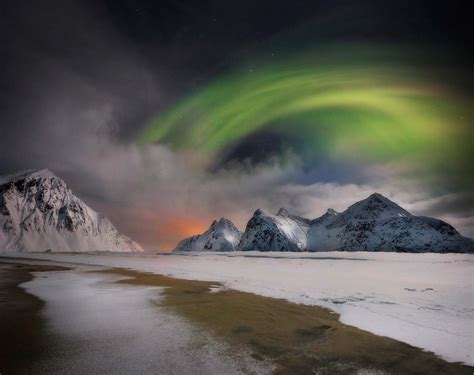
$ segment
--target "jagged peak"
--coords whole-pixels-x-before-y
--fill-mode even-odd
[[[341,216],[342,219],[346,219],[350,217],[358,219],[365,219],[386,218],[400,216],[412,216],[409,212],[405,210],[396,203],[379,193],[373,193],[368,197],[351,205]]]
[[[288,210],[284,208],[280,208],[278,211],[277,216],[288,216],[289,214]]]
[[[62,179],[48,169],[38,169],[34,170],[25,170],[0,177],[2,200],[6,202],[14,202],[25,201],[29,204],[10,204],[4,214],[20,236],[0,233],[0,240],[7,239],[7,243],[0,246],[0,250],[43,251],[47,249],[54,251],[140,251],[139,246],[133,244],[131,239],[119,233],[109,219],[91,209],[70,190]]]
[[[356,204],[360,203],[361,204],[381,205],[385,205],[391,207],[401,208],[398,204],[383,195],[379,193],[375,192],[365,199],[358,202]]]
[[[266,215],[266,214],[262,209],[258,209],[254,212],[253,216],[259,216]]]
[[[326,223],[329,221],[333,221],[340,213],[331,208],[328,208],[326,212],[321,216],[317,218],[312,220],[311,223],[315,224],[316,223],[322,223],[322,222]]]
[[[390,199],[379,193],[378,192],[374,192],[366,199],[368,199],[372,201],[388,201],[393,202]]]
[[[173,251],[173,252],[184,251],[234,251],[241,236],[240,230],[228,219],[221,217],[220,219],[214,220],[209,228],[205,232],[188,237],[180,241]]]
[[[50,178],[61,179],[55,175],[51,170],[44,168],[46,169],[32,169],[24,170],[9,174],[0,176],[0,183],[3,184],[9,182],[16,181],[24,178],[27,179]]]
[[[227,229],[236,230],[238,231],[237,227],[233,224],[233,222],[228,219],[222,217],[218,220],[214,220],[211,225],[209,229],[210,230],[218,230]]]
[[[233,223],[229,220],[225,218],[222,217],[218,220],[214,220],[211,225],[211,228],[214,227],[226,225],[231,224],[233,225]]]

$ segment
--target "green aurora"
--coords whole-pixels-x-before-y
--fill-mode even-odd
[[[409,49],[350,47],[314,52],[278,61],[266,59],[254,64],[250,64],[216,78],[205,86],[200,88],[151,121],[139,137],[139,143],[164,143],[176,150],[199,152],[208,163],[212,163],[239,142],[261,131],[271,132],[287,139],[296,153],[309,165],[324,159],[339,162],[350,161],[366,165],[370,163],[384,163],[435,186],[465,190],[472,186],[473,136],[473,115],[474,101],[467,88],[474,86],[462,68],[451,61],[434,61],[434,57]]]

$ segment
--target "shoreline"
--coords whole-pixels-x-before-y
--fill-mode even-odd
[[[264,259],[234,255],[205,253],[193,256],[116,254],[72,254],[12,253],[3,255],[12,257],[36,259],[54,264],[94,265],[109,268],[125,268],[137,271],[171,276],[182,279],[220,282],[228,288],[307,305],[325,307],[341,315],[342,322],[384,337],[389,337],[435,353],[450,362],[460,362],[474,366],[474,358],[470,350],[474,336],[471,322],[474,318],[474,307],[472,299],[472,274],[474,270],[474,255],[458,254],[402,254],[361,252],[350,255],[358,261],[347,259],[347,253],[331,253],[331,259],[327,258],[328,253],[315,254],[315,258],[310,261],[299,258],[302,254],[288,253],[279,254],[279,258],[268,257]]]
[[[299,254],[281,254],[289,258],[258,258],[204,254],[189,256],[169,256],[122,254],[52,254],[30,253],[4,255],[41,259],[52,264],[78,264],[131,269],[138,271],[167,275],[190,280],[209,280],[223,283],[228,288],[309,305],[326,307],[340,314],[343,322],[378,335],[392,338],[435,353],[450,362],[463,362],[473,366],[474,362],[470,348],[474,334],[470,327],[473,318],[472,291],[472,273],[474,269],[474,256],[463,255],[367,253],[351,254],[351,258],[367,259],[364,261],[349,261],[345,253],[330,254],[338,260],[327,259],[327,254],[316,254],[324,259],[308,261],[298,258]]]
[[[47,340],[45,336],[45,319],[40,315],[45,303],[40,299],[26,292],[20,285],[34,279],[34,272],[63,271],[68,269],[64,267],[45,265],[33,265],[22,263],[3,262],[0,258],[0,338],[0,374],[29,373],[32,362],[41,357],[44,350],[44,345]]]
[[[225,288],[222,283],[210,281],[194,281],[143,272],[115,268],[90,272],[107,273],[127,277],[114,283],[135,285],[164,287],[164,298],[159,305],[196,324],[232,345],[245,350],[250,348],[253,359],[274,361],[278,367],[276,374],[305,373],[316,368],[323,373],[346,373],[358,370],[375,370],[413,374],[439,373],[454,374],[472,373],[474,368],[463,364],[447,362],[434,354],[398,341],[371,333],[343,323],[339,319],[339,315],[323,307],[305,305]]]
[[[272,360],[277,365],[276,374],[318,373],[326,374],[341,373],[354,373],[360,371],[372,371],[384,373],[423,374],[472,374],[474,367],[462,364],[447,362],[434,354],[390,338],[379,336],[343,323],[339,319],[339,315],[323,307],[310,306],[225,288],[218,282],[192,281],[154,274],[121,269],[109,269],[98,273],[108,273],[127,277],[115,283],[166,287],[161,305],[176,312],[220,337],[241,348],[252,348],[252,358],[263,360]]]
[[[0,355],[0,374],[64,374],[107,373],[121,374],[140,373],[186,374],[195,371],[201,374],[225,373],[232,374],[270,374],[273,367],[267,362],[258,361],[250,357],[247,352],[234,352],[224,341],[216,339],[212,335],[176,314],[172,314],[159,307],[157,302],[162,298],[163,287],[117,284],[124,276],[100,273],[101,267],[80,266],[68,268],[17,263],[10,259],[7,264],[0,260],[0,271],[3,265],[13,275],[20,275],[12,287],[20,290],[23,295],[39,304],[39,308],[30,305],[22,306],[31,318],[42,323],[25,332],[13,329],[11,335],[30,350],[26,350],[22,347],[15,347],[14,357]],[[10,311],[9,316],[14,328],[24,322],[14,311]],[[11,294],[10,305],[17,305],[19,301]],[[0,300],[0,310],[4,311],[5,300]],[[0,321],[0,330],[9,326]],[[2,349],[10,344],[4,340]]]

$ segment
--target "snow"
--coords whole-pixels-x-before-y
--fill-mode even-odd
[[[43,169],[37,170],[29,169],[27,170],[22,170],[9,174],[0,176],[0,184],[4,184],[4,183],[12,181],[16,181],[23,178],[52,178],[57,177],[48,169]]]
[[[349,251],[395,251],[420,252],[474,252],[474,242],[470,239],[463,237],[451,225],[436,219],[412,215],[395,203],[378,193],[374,193],[367,198],[354,204],[340,214],[333,212],[313,221],[308,232],[308,250],[317,251],[342,250]]]
[[[173,251],[176,252],[203,251],[235,251],[239,243],[241,237],[241,233],[237,228],[229,219],[222,218],[217,221],[215,220],[207,231],[201,234],[186,238],[179,243]]]
[[[405,253],[337,252],[304,253],[286,252],[271,253],[253,252],[231,252],[227,253],[194,253],[165,255],[127,254],[106,255],[90,254],[14,254],[22,257],[114,267],[121,267],[190,279],[222,282],[225,287],[272,297],[284,298],[294,302],[327,307],[341,315],[341,321],[380,335],[387,336],[433,352],[450,361],[459,361],[473,365],[474,315],[474,254],[409,254]]]
[[[0,178],[0,251],[24,251],[28,252],[43,251],[89,251],[93,250],[102,251],[141,251],[141,248],[127,237],[119,233],[110,221],[102,215],[93,210],[72,193],[64,181],[47,169],[37,171],[24,171]]]
[[[341,213],[328,209],[327,213],[320,217],[312,220],[289,214],[285,209],[280,209],[277,215],[270,215],[261,210],[257,210],[249,221],[243,234],[238,249],[244,251],[258,250],[263,251],[394,251],[421,252],[474,252],[474,241],[461,235],[449,224],[433,218],[414,216],[387,198],[378,193],[374,193],[364,200],[357,202]]]
[[[307,234],[309,227],[309,220],[298,217],[290,214],[284,209],[280,209],[277,215],[272,215],[265,212],[263,210],[257,209],[252,217],[247,224],[245,231],[242,236],[238,249],[244,251],[256,250],[267,251],[305,251],[307,247]]]
[[[146,373],[187,374],[191,373],[202,374],[219,373],[223,374],[260,373],[270,373],[271,367],[250,359],[247,353],[237,353],[228,345],[212,337],[182,318],[160,307],[161,288],[117,284],[112,282],[121,278],[117,276],[82,272],[88,270],[57,272],[41,272],[31,281],[20,285],[29,292],[47,303],[42,311],[48,323],[46,327],[49,340],[40,361],[34,363],[30,373],[41,374],[142,374]]]

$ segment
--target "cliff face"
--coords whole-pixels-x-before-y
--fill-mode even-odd
[[[307,235],[310,221],[290,214],[285,209],[280,209],[277,215],[270,215],[258,209],[249,221],[243,234],[238,249],[242,251],[250,251],[254,250],[265,251],[305,251],[307,247]]]
[[[223,218],[213,222],[208,230],[201,234],[187,238],[181,241],[173,251],[178,252],[207,251],[235,251],[240,240],[241,233],[230,220]]]
[[[290,214],[285,210],[281,209],[277,215],[269,215],[258,209],[248,223],[238,248],[244,251],[258,250],[263,251],[394,251],[417,252],[474,252],[474,240],[462,236],[450,225],[440,220],[413,215],[382,195],[375,193],[367,198],[354,204],[340,214],[330,208],[323,216],[313,220],[309,220]]]
[[[120,233],[106,217],[94,211],[72,193],[64,181],[46,169],[37,171],[27,171],[4,177],[0,179],[0,251],[21,252],[41,252],[45,251],[64,252],[106,251],[123,252],[142,251],[139,245]]]

